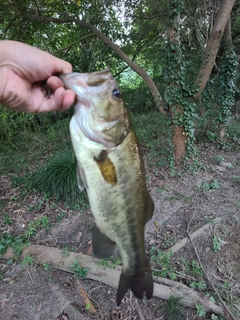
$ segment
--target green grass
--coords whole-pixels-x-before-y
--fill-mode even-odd
[[[43,264],[44,271],[45,270],[47,271],[51,269],[51,264],[48,262],[44,263]]]
[[[14,256],[13,260],[17,260],[19,257],[24,247],[25,247],[31,244],[31,243],[28,238],[25,237],[25,235],[17,236],[15,236],[10,233],[3,233],[0,237],[0,257],[5,253],[8,248],[8,247],[12,247],[14,255]]]
[[[170,143],[169,142],[169,138],[171,130],[169,119],[158,111],[152,111],[147,114],[135,115],[131,117],[139,142],[144,145],[147,149],[147,154],[150,166],[157,166],[162,167],[164,166],[169,167],[170,160],[172,156]]]
[[[222,247],[222,245],[219,239],[215,234],[212,239],[213,244],[213,248],[214,252],[220,251]]]
[[[19,132],[17,136],[9,142],[2,144],[0,148],[0,159],[2,164],[0,174],[11,174],[11,178],[14,186],[21,186],[22,193],[25,194],[30,190],[35,189],[35,191],[41,193],[46,196],[62,201],[71,207],[80,208],[84,208],[88,206],[87,196],[85,192],[80,192],[77,185],[76,170],[76,160],[72,149],[69,131],[69,118],[51,125],[47,131],[43,132],[34,133],[27,131]]]
[[[58,217],[56,217],[56,220],[50,222],[50,219],[46,216],[44,215],[36,219],[29,222],[27,227],[20,235],[16,236],[10,232],[4,232],[4,233],[0,235],[0,258],[6,251],[10,246],[13,249],[14,257],[10,259],[9,258],[8,264],[12,264],[13,262],[17,261],[22,252],[22,250],[26,247],[30,245],[33,238],[38,232],[45,229],[45,230],[49,230],[51,228],[52,224],[51,222],[58,222]],[[9,217],[7,217],[7,222],[9,222]]]
[[[161,309],[162,309],[164,315],[165,315],[168,320],[182,320],[186,319],[183,306],[181,304],[182,297],[176,296],[172,295],[169,300],[164,303]]]
[[[165,116],[163,115],[158,111],[154,111],[147,114],[138,115],[138,116],[135,115],[131,117],[132,121],[138,137],[139,141],[145,144],[149,144],[152,140],[158,139],[162,139],[167,137],[168,127],[168,122]]]
[[[234,119],[228,124],[227,129],[227,138],[228,142],[232,144],[237,145],[239,146],[240,136],[240,130],[239,119],[235,118],[237,119]]]
[[[210,190],[219,189],[220,187],[220,185],[218,181],[216,180],[212,180],[209,182],[202,182],[201,186],[198,188],[205,192]]]
[[[6,213],[2,215],[2,218],[3,222],[6,226],[10,226],[12,224],[12,220],[9,214],[7,213]]]
[[[32,134],[40,134],[38,133],[49,131],[49,128],[53,128],[57,124],[61,123],[65,121],[69,122],[70,117],[73,113],[73,108],[63,112],[38,113],[32,113],[18,112],[8,109],[4,107],[0,104],[0,139],[9,143],[14,143],[14,141],[19,140],[19,135],[24,132],[29,132]]]
[[[74,274],[78,275],[78,276],[83,278],[85,279],[87,275],[88,271],[88,269],[86,268],[82,268],[77,260],[75,260],[71,266],[69,267],[73,270]]]
[[[224,162],[224,157],[221,156],[221,155],[217,155],[212,158],[212,162],[217,164],[220,165]]]
[[[105,268],[110,268],[115,269],[116,265],[121,265],[122,263],[121,259],[122,258],[118,257],[111,256],[111,257],[99,260],[98,259],[98,263],[104,267]]]
[[[43,165],[38,167],[34,172],[25,176],[19,183],[23,182],[24,186],[27,190],[34,189],[38,192],[42,193],[49,197],[62,201],[72,207],[77,206],[84,208],[88,206],[87,196],[85,191],[81,192],[80,191],[77,185],[76,170],[77,162],[72,149],[65,149],[52,156],[47,163]]]
[[[192,260],[191,263],[190,263],[184,259],[180,259],[181,262],[183,267],[184,272],[193,277],[203,277],[203,272],[201,267],[197,261],[196,260]]]
[[[9,173],[18,175],[29,171],[30,167],[37,165],[41,162],[45,161],[54,154],[66,148],[72,149],[71,145],[69,129],[69,119],[67,119],[51,125],[48,130],[37,130],[37,132],[26,131],[21,131],[10,140],[5,139],[0,142],[0,160],[1,164],[0,169],[0,174],[7,174]]]
[[[35,261],[35,259],[28,254],[24,257],[24,258],[21,264],[23,266],[27,266],[32,265]]]
[[[175,280],[177,276],[176,275],[175,270],[176,272],[176,268],[172,265],[171,261],[172,257],[173,256],[171,252],[164,252],[159,250],[155,247],[151,247],[150,252],[150,258],[153,266],[152,271],[153,275],[154,275],[165,278],[170,278],[171,280]]]

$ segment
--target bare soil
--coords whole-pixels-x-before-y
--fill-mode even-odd
[[[214,225],[211,231],[205,231],[194,240],[194,245],[200,257],[203,266],[211,280],[217,288],[223,300],[229,304],[240,305],[240,167],[240,154],[239,150],[232,152],[221,151],[210,145],[205,144],[198,148],[204,168],[192,171],[184,172],[171,176],[168,169],[149,165],[146,158],[148,188],[155,202],[155,212],[153,217],[146,227],[146,244],[149,255],[153,247],[164,252],[174,244],[187,236],[187,227],[191,233],[211,220],[219,218],[220,222]],[[165,301],[155,298],[149,300],[136,302],[134,297],[128,292],[120,308],[116,307],[116,291],[101,283],[80,278],[75,275],[51,268],[47,270],[36,263],[24,267],[20,262],[9,266],[6,260],[1,259],[0,304],[0,319],[8,320],[19,319],[60,319],[90,319],[123,320],[144,319],[148,320],[169,319],[164,313]],[[20,235],[27,229],[29,222],[43,216],[47,216],[52,223],[51,228],[41,230],[30,240],[34,244],[43,244],[48,246],[61,248],[63,252],[69,250],[92,255],[91,244],[91,230],[94,224],[93,217],[89,209],[83,211],[73,210],[60,203],[45,199],[40,195],[30,192],[21,200],[21,190],[12,186],[10,176],[0,176],[0,199],[3,203],[0,214],[0,235],[4,232],[10,232],[15,235]],[[189,242],[173,255],[171,264],[177,275],[176,281],[181,281],[188,285],[193,282],[199,283],[199,279],[206,284],[205,294],[216,297],[204,276],[198,277],[187,269],[185,261],[191,266],[193,260],[198,261],[192,246]],[[79,291],[79,285],[83,287],[96,311],[95,316],[90,313]],[[185,319],[201,319],[195,310],[185,308]],[[7,213],[13,221],[7,226],[2,216]],[[153,268],[161,269],[164,265],[157,265],[152,261]],[[58,217],[62,215],[62,221],[56,222]]]

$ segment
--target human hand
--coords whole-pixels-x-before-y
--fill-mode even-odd
[[[61,72],[66,73],[72,72],[72,68],[71,64],[39,49],[16,41],[2,40],[0,43],[0,103],[5,106],[16,111],[35,112],[62,111],[68,109],[75,100],[75,94],[71,89],[65,90],[62,81],[54,75]],[[51,90],[51,95],[47,98],[47,94],[43,87],[44,81]]]

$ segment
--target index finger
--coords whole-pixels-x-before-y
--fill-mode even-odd
[[[59,72],[67,73],[71,73],[72,71],[72,65],[68,62],[64,60],[57,58],[53,56],[52,57],[54,58],[54,62],[52,66],[53,68],[53,73],[51,74],[61,73]]]
[[[49,99],[44,99],[38,111],[36,112],[40,112],[59,111],[63,111],[68,109],[74,103],[75,97],[75,93],[71,90],[65,90],[64,88],[60,87],[56,90],[55,90],[53,94],[52,93]]]

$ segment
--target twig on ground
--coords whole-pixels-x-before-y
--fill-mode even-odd
[[[175,271],[175,273],[176,273],[178,278],[186,279],[191,280],[197,282],[197,279],[195,277],[187,275],[188,274],[184,274],[178,271]]]
[[[240,306],[236,304],[234,304],[234,306],[240,313]]]
[[[225,317],[230,320],[237,320],[225,303],[222,299],[215,286],[210,279],[207,274],[201,262],[199,255],[195,246],[193,243],[189,230],[193,218],[193,216],[187,226],[187,234],[190,242],[194,250],[194,251],[204,275],[212,289],[214,291],[218,298],[220,302],[223,307]]]
[[[101,282],[117,290],[120,276],[121,268],[117,265],[115,269],[105,268],[99,264],[97,259],[80,253],[70,252],[68,257],[62,256],[62,249],[55,248],[39,245],[32,245],[24,249],[22,254],[21,259],[28,254],[35,258],[35,261],[41,264],[48,262],[55,268],[68,272],[73,273],[73,271],[70,267],[74,261],[78,261],[82,268],[88,268],[87,278]],[[223,314],[223,309],[201,294],[186,286],[184,286],[177,282],[165,279],[157,278],[162,283],[169,283],[166,285],[154,282],[154,296],[163,299],[168,300],[172,295],[176,295],[182,297],[181,304],[195,309],[197,304],[201,304],[206,312],[211,312],[217,314]],[[10,247],[2,258],[7,259],[14,256],[12,249]]]
[[[92,253],[92,244],[91,244],[88,249],[87,251],[87,255],[91,255]]]
[[[145,318],[142,312],[142,310],[137,299],[135,299],[134,303],[136,307],[136,310],[139,316],[139,319],[141,320],[145,320]]]
[[[30,279],[31,279],[32,283],[36,284],[33,280],[32,276],[29,270],[28,269],[27,267],[26,270],[29,275]]]
[[[210,222],[212,223],[208,223],[203,226],[192,233],[190,235],[191,239],[193,239],[199,236],[206,230],[210,229],[212,225],[218,222],[220,222],[221,218],[217,218],[213,220]],[[173,254],[175,253],[183,247],[189,242],[189,237],[186,237],[179,242],[173,245],[173,246],[166,250],[166,252],[170,252]]]
[[[84,289],[81,285],[78,285],[78,289],[79,293],[83,300],[86,308],[87,308],[89,312],[90,310],[90,313],[95,314],[96,314],[96,310],[86,293]]]

